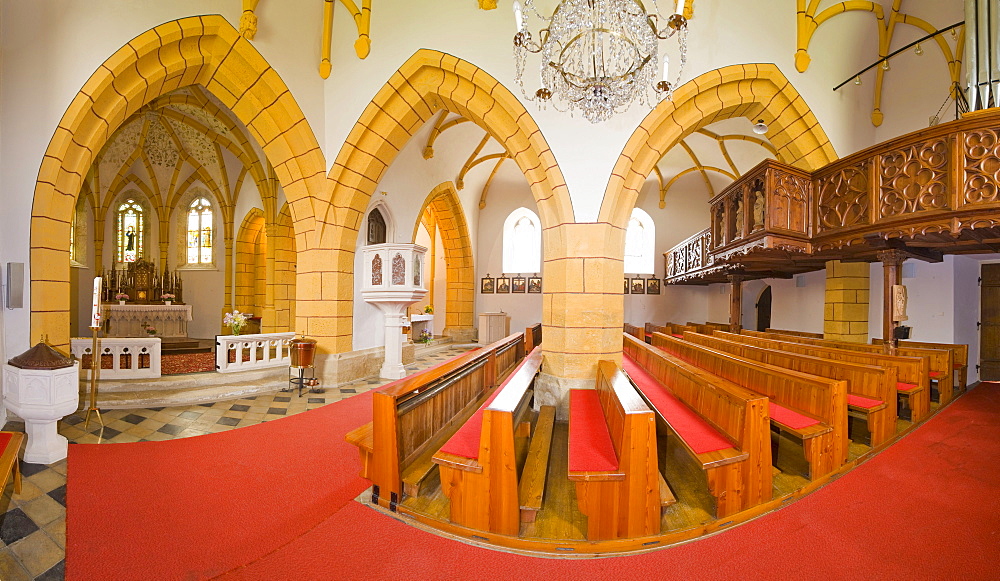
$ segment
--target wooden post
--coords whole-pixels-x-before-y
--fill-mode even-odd
[[[744,278],[742,275],[727,275],[731,285],[731,292],[730,315],[729,319],[730,327],[730,331],[734,333],[740,333],[742,327],[741,323],[742,319],[742,282]]]
[[[883,344],[887,346],[887,350],[892,354],[898,345],[898,341],[894,337],[894,331],[895,325],[892,311],[893,305],[892,286],[901,284],[901,267],[906,258],[905,254],[897,249],[879,251],[877,257],[883,264],[884,281],[883,288]]]

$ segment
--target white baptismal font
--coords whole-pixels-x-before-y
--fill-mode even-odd
[[[402,333],[408,322],[405,314],[408,306],[423,299],[428,291],[423,285],[423,267],[426,248],[420,245],[404,243],[385,243],[362,247],[362,298],[380,309],[385,317],[385,358],[379,376],[388,379],[399,379],[406,376],[406,370],[402,363],[402,346],[407,337]]]

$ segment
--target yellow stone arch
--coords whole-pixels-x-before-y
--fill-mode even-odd
[[[265,258],[269,242],[267,232],[265,215],[260,208],[251,208],[244,218],[237,232],[235,243],[235,308],[243,312],[249,312],[259,316],[265,303],[266,286],[267,282]]]
[[[598,219],[619,229],[626,226],[639,191],[659,160],[686,136],[714,122],[735,117],[744,117],[753,121],[762,119],[770,126],[766,136],[775,149],[778,160],[807,170],[814,170],[836,160],[837,156],[826,134],[802,97],[774,64],[745,64],[730,66],[707,72],[679,87],[671,101],[663,101],[646,117],[627,142],[609,180]]]
[[[446,335],[459,335],[465,340],[472,339],[472,331],[474,327],[474,315],[475,281],[474,260],[469,232],[462,205],[453,182],[448,181],[436,186],[426,198],[414,225],[412,240],[416,241],[417,231],[422,217],[428,209],[433,215],[436,228],[441,237],[445,253],[446,265],[447,295],[445,299]]]
[[[47,334],[54,345],[68,349],[70,307],[69,234],[75,201],[88,169],[111,135],[131,115],[154,98],[186,85],[201,85],[211,92],[243,122],[263,149],[280,180],[290,204],[297,236],[313,236],[315,214],[326,214],[325,161],[312,130],[286,85],[255,48],[220,15],[206,15],[167,22],[139,35],[112,55],[95,71],[71,103],[57,127],[42,160],[35,189],[31,223],[31,337]]]
[[[352,349],[353,263],[358,232],[375,187],[409,139],[441,109],[457,113],[482,127],[507,148],[531,187],[543,228],[543,258],[547,263],[568,258],[567,229],[574,222],[573,210],[564,178],[538,126],[514,95],[486,72],[472,64],[438,51],[421,49],[397,70],[371,101],[348,136],[329,173],[332,204],[322,213],[317,213],[317,221],[337,228],[325,228],[316,247],[299,251],[299,278],[297,314],[304,333],[329,339],[319,345],[340,353]],[[543,300],[543,325],[553,330],[565,325],[567,307]],[[571,273],[555,267],[546,271],[546,293],[563,290]],[[565,347],[555,331],[544,346],[551,355]],[[550,372],[560,376],[562,362],[553,356],[545,360]],[[339,265],[331,274],[329,264]]]

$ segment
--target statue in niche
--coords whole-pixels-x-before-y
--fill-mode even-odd
[[[756,187],[753,193],[754,198],[753,207],[753,230],[755,231],[764,227],[764,218],[765,202],[764,193],[762,187]]]
[[[734,232],[733,238],[741,238],[743,233],[743,203],[741,197],[736,197],[734,200],[735,215]]]
[[[720,204],[716,210],[715,228],[713,234],[713,238],[712,245],[715,247],[725,244],[724,235],[725,215],[724,206]]]

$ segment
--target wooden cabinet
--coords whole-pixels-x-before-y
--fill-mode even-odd
[[[509,335],[509,316],[503,312],[497,312],[493,313],[479,313],[479,344],[488,344],[493,343],[502,339]]]

